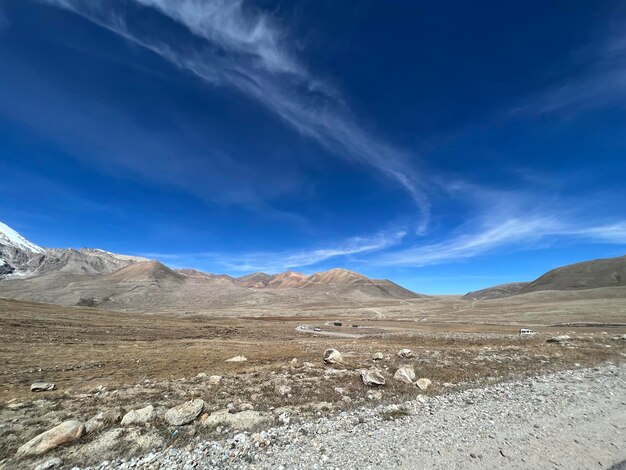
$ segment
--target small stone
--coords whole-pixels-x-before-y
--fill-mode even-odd
[[[382,352],[377,352],[372,355],[372,359],[375,361],[383,360],[384,358],[384,356]]]
[[[38,382],[31,384],[30,390],[33,392],[38,392],[51,391],[55,389],[56,385],[52,383]]]
[[[381,386],[385,384],[385,379],[381,371],[375,367],[371,369],[361,369],[360,374],[362,381],[365,385],[372,386]]]
[[[123,418],[121,422],[122,425],[125,426],[137,424],[144,424],[155,419],[156,417],[156,411],[152,405],[145,406],[146,407],[128,412]]]
[[[554,336],[548,339],[546,343],[559,343],[557,344],[567,343],[571,338],[570,336],[566,335],[561,335],[557,336]]]
[[[195,399],[179,405],[168,410],[165,414],[164,418],[167,423],[174,426],[180,426],[191,423],[193,421],[200,415],[204,407],[204,401],[201,399]]]
[[[405,383],[412,384],[415,379],[416,375],[414,370],[412,366],[404,365],[399,368],[394,375],[394,379]]]
[[[69,444],[81,438],[85,433],[85,427],[82,422],[74,420],[66,421],[51,429],[35,437],[20,447],[17,452],[17,457],[22,457],[40,455],[51,449],[58,447],[62,445]]]
[[[207,374],[203,372],[196,374],[196,378],[200,379],[202,378],[206,378],[207,376]]]
[[[120,421],[122,417],[119,409],[111,409],[99,413],[95,416],[88,420],[85,424],[86,432],[89,434],[102,429],[108,425],[116,423]]]
[[[266,424],[270,424],[272,420],[271,417],[263,413],[256,411],[244,411],[237,413],[230,413],[228,409],[222,409],[202,419],[201,423],[205,426],[211,427],[226,426],[239,431],[248,431]]]
[[[62,458],[56,457],[51,459],[50,459],[39,464],[34,467],[34,470],[50,470],[55,469],[61,467],[63,463],[61,459]]]
[[[237,356],[231,358],[225,361],[228,362],[245,362],[248,360],[245,356],[241,355],[237,355]]]
[[[324,352],[323,361],[326,364],[334,364],[342,362],[343,360],[341,353],[335,349],[328,349]]]
[[[211,385],[216,385],[220,384],[221,380],[222,380],[222,376],[217,375],[213,375],[209,377],[208,384]]]
[[[397,355],[401,358],[411,358],[413,355],[413,351],[410,349],[406,349],[406,348],[400,350]]]
[[[277,385],[275,389],[276,393],[282,396],[284,396],[290,394],[292,390],[291,387],[290,387],[286,385]]]
[[[381,391],[369,391],[366,396],[367,399],[370,400],[381,400],[383,395]]]
[[[420,390],[427,390],[432,383],[431,380],[430,380],[426,378],[421,378],[417,380],[416,384]]]

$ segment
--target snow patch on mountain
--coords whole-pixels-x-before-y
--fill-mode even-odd
[[[0,221],[0,244],[9,246],[33,253],[45,254],[46,252],[44,249],[28,241],[17,232],[5,224]]]

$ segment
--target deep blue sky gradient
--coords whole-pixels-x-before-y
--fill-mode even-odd
[[[423,293],[460,293],[498,283],[532,279],[550,268],[586,259],[624,255],[626,239],[626,6],[617,2],[446,2],[226,1],[116,0],[105,2],[78,0],[0,1],[0,220],[41,246],[97,247],[111,251],[155,257],[169,265],[240,275],[253,270],[311,272],[338,266],[389,279]],[[220,21],[204,23],[204,37],[184,23],[207,11],[223,15]],[[167,17],[158,6],[180,9],[192,5],[183,18]],[[193,73],[190,63],[216,74],[214,80]],[[295,105],[292,121],[280,116],[287,102]],[[259,30],[250,46],[240,34]],[[297,67],[297,74],[273,68],[275,56],[279,67]],[[125,23],[126,38],[111,14]],[[166,47],[177,61],[163,54]]]

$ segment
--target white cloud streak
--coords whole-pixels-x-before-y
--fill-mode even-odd
[[[370,262],[379,265],[419,267],[473,258],[485,254],[492,253],[502,248],[521,249],[533,247],[539,242],[553,240],[574,239],[578,241],[621,244],[626,244],[626,222],[580,228],[560,221],[554,216],[511,217],[484,225],[476,230],[468,230],[467,226],[462,234],[441,242],[415,246],[383,254]]]
[[[333,259],[359,254],[370,253],[386,249],[399,243],[406,235],[405,231],[399,230],[390,232],[383,232],[371,237],[355,237],[348,239],[333,246],[307,250],[298,250],[267,252],[239,253],[196,253],[174,254],[144,253],[140,256],[156,258],[179,265],[186,263],[193,265],[206,262],[219,267],[231,273],[246,273],[256,271],[265,271],[271,273],[281,272],[286,270],[307,267]]]
[[[588,64],[585,70],[576,76],[569,77],[560,84],[528,100],[525,104],[515,108],[511,114],[530,112],[541,114],[555,113],[559,112],[569,114],[605,107],[626,107],[626,36],[623,32],[625,24],[621,24],[615,29],[619,32],[611,35],[603,41],[579,52],[579,55],[584,55],[587,59]]]
[[[148,49],[170,62],[211,84],[232,87],[262,104],[299,132],[312,139],[332,153],[349,160],[370,166],[405,189],[419,208],[422,216],[417,230],[422,233],[428,225],[430,205],[410,161],[411,156],[371,135],[360,126],[343,103],[338,93],[308,72],[288,50],[286,34],[270,16],[246,8],[241,0],[130,0],[125,4],[87,0],[40,0],[45,3],[72,11],[144,48]],[[138,6],[157,11],[185,28],[189,37],[185,38],[178,34],[157,34],[153,31],[147,32],[136,25],[141,16]]]

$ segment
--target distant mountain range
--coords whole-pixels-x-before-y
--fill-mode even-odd
[[[43,248],[33,244],[4,224],[0,224],[0,296],[11,298],[69,305],[95,306],[114,310],[195,312],[216,308],[227,308],[237,306],[267,306],[300,307],[325,305],[352,306],[369,301],[412,299],[421,296],[388,280],[378,280],[344,269],[335,269],[310,275],[290,271],[278,274],[255,273],[239,277],[207,273],[192,269],[172,269],[156,261],[139,257],[120,255],[97,249],[57,249]]]
[[[241,307],[300,309],[328,307],[339,308],[366,307],[377,302],[399,302],[424,297],[387,280],[371,279],[359,273],[339,268],[307,275],[292,271],[272,275],[260,272],[234,277],[228,275],[207,273],[193,269],[173,269],[153,260],[140,257],[115,254],[98,249],[72,249],[42,248],[30,242],[6,225],[0,223],[0,297],[68,305],[83,305],[115,310],[175,312],[189,313]],[[469,300],[487,300],[526,294],[539,291],[566,291],[605,288],[626,287],[626,256],[616,258],[593,260],[554,269],[533,281],[504,284],[468,293],[464,297]]]
[[[626,287],[626,256],[581,262],[554,269],[544,274],[532,282],[522,282],[499,285],[468,293],[464,296],[469,299],[485,300],[523,294],[540,291],[564,291],[619,287]]]

